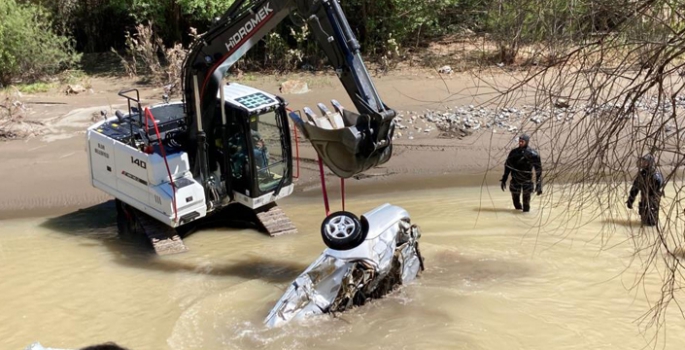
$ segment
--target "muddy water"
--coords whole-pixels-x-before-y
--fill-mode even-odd
[[[628,238],[630,222],[621,222],[614,233],[612,249],[601,251],[597,235],[604,223],[595,222],[573,231],[569,239],[560,239],[564,233],[547,227],[534,228],[545,216],[534,203],[534,212],[524,216],[509,209],[509,198],[497,189],[461,188],[411,192],[390,196],[357,196],[348,202],[348,209],[360,214],[386,201],[405,207],[423,230],[422,247],[428,268],[419,281],[383,299],[335,318],[326,316],[276,329],[266,329],[260,324],[290,281],[318,256],[324,247],[317,231],[324,214],[319,199],[290,199],[281,204],[302,231],[296,236],[269,238],[250,230],[216,229],[203,231],[186,238],[190,253],[162,258],[152,256],[133,242],[121,242],[116,236],[109,203],[56,218],[2,221],[0,227],[0,349],[22,349],[35,341],[55,348],[76,348],[110,340],[132,349],[425,349],[640,349],[649,344],[653,331],[642,333],[636,321],[649,307],[644,293],[658,291],[658,280],[649,278],[639,290],[627,290],[634,282],[638,268],[628,266],[632,249]],[[658,348],[685,349],[685,321],[674,316],[669,318],[667,332],[659,338]]]

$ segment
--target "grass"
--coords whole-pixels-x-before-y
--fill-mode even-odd
[[[90,79],[90,77],[85,71],[78,69],[80,70],[68,70],[61,73],[59,77],[60,82],[67,84],[82,84]]]
[[[92,87],[90,75],[82,70],[69,70],[61,72],[57,75],[56,79],[50,79],[53,81],[41,81],[30,83],[21,83],[8,86],[1,90],[1,92],[10,93],[18,91],[24,94],[32,94],[48,92],[65,84],[72,84],[70,85],[78,84],[87,89]]]
[[[257,78],[256,74],[249,72],[248,73],[244,73],[240,79],[237,79],[237,80],[245,82],[253,82],[257,80]],[[229,76],[229,80],[231,78],[230,74]]]
[[[53,88],[57,86],[57,83],[35,82],[36,83],[14,85],[14,88],[22,93],[30,94],[48,92]],[[11,90],[11,87],[6,88]]]

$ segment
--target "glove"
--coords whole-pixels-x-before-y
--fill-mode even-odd
[[[633,203],[629,201],[627,201],[626,204],[628,209],[633,209]]]
[[[542,188],[542,186],[539,182],[536,186],[536,193],[538,196],[542,194],[543,193]]]
[[[505,191],[506,189],[506,180],[501,180],[501,187],[502,191]]]

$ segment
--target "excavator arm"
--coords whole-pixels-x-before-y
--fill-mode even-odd
[[[218,20],[214,26],[193,45],[184,64],[184,95],[190,143],[196,143],[196,162],[195,176],[206,177],[206,136],[205,131],[212,131],[216,105],[216,97],[223,78],[231,66],[256,44],[279,23],[291,14],[296,13],[308,22],[321,48],[325,53],[359,113],[345,110],[343,117],[346,128],[335,130],[321,129],[294,116],[295,121],[312,143],[325,164],[337,175],[344,178],[350,177],[389,160],[392,151],[391,142],[394,126],[393,119],[396,113],[382,102],[360,55],[360,47],[337,0],[236,0],[226,13]]]

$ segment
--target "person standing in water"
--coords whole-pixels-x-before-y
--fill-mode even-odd
[[[537,151],[529,147],[530,136],[523,134],[519,138],[518,143],[518,147],[510,151],[505,164],[504,176],[500,179],[502,192],[506,190],[506,183],[511,173],[511,180],[509,186],[514,206],[518,210],[525,212],[530,212],[530,201],[532,192],[535,191],[538,195],[542,195],[542,173],[541,160]],[[535,170],[535,186],[533,180],[533,170]]]
[[[639,214],[643,225],[650,226],[654,226],[658,224],[660,200],[663,195],[664,180],[661,172],[657,169],[655,160],[652,155],[648,154],[639,159],[638,163],[639,171],[630,190],[628,199],[626,204],[629,209],[633,209],[633,204],[639,192],[641,196],[639,204]]]

